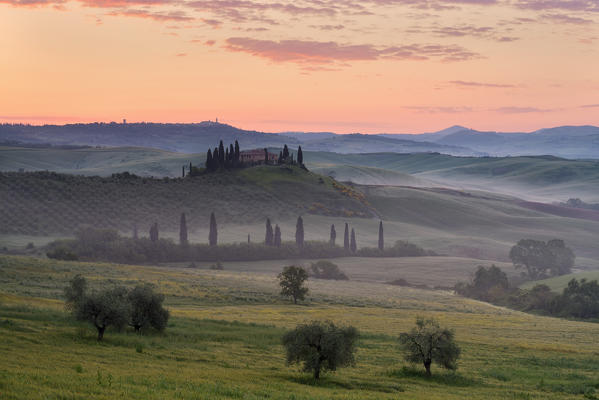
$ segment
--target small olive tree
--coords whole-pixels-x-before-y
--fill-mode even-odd
[[[439,323],[433,319],[425,319],[419,316],[416,321],[416,327],[412,329],[409,333],[402,333],[399,339],[401,346],[405,352],[405,357],[408,362],[415,363],[422,363],[425,368],[427,376],[431,376],[431,364],[434,362],[447,369],[453,370],[457,369],[457,360],[460,355],[460,349],[454,340],[454,334],[451,330],[440,327]]]
[[[293,298],[294,304],[297,304],[297,300],[304,300],[305,296],[308,292],[308,288],[304,285],[306,280],[308,279],[308,273],[304,268],[295,266],[286,266],[278,276],[279,284],[281,287],[281,295],[286,296],[290,296]]]
[[[97,329],[98,335],[97,340],[102,341],[104,334],[107,327],[112,326],[120,330],[126,326],[130,315],[130,305],[127,300],[127,290],[123,287],[116,287],[85,295],[82,302],[74,307],[74,315],[77,320],[89,322]]]
[[[169,317],[169,311],[163,308],[162,304],[165,296],[159,293],[155,293],[151,285],[146,284],[137,286],[128,293],[128,300],[131,306],[131,312],[128,324],[134,328],[137,333],[141,330],[150,326],[159,331],[163,331],[167,324]]]
[[[339,327],[328,321],[326,322],[313,322],[299,326],[285,334],[283,338],[283,344],[286,349],[286,355],[287,365],[303,363],[303,371],[313,373],[314,379],[319,379],[321,370],[330,371],[335,371],[339,368],[354,365],[355,344],[358,337],[358,330],[353,327]]]

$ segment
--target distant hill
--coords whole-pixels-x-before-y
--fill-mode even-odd
[[[448,154],[475,155],[479,153],[466,148],[435,143],[430,143],[406,140],[396,140],[373,135],[338,135],[330,133],[268,133],[244,130],[225,124],[207,121],[194,124],[122,123],[103,123],[35,126],[2,124],[0,128],[0,144],[15,146],[26,144],[64,146],[146,147],[185,153],[205,153],[209,148],[213,148],[222,140],[226,143],[231,143],[237,140],[243,149],[262,148],[267,147],[282,148],[285,143],[294,149],[301,145],[305,150],[325,150],[343,153],[377,152],[383,150],[403,153],[412,152],[439,152]]]
[[[450,146],[469,148],[475,152],[482,152],[492,156],[541,155],[552,155],[567,158],[589,158],[594,159],[599,158],[599,127],[591,126],[566,126],[540,130],[528,133],[520,132],[511,133],[497,132],[483,132],[456,126],[440,132],[415,135],[384,135],[384,137],[402,140],[409,139],[415,141],[423,140],[434,143]]]

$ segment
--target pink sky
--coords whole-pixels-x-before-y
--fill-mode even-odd
[[[0,77],[0,122],[54,123],[112,121],[196,122],[217,117],[221,121],[247,129],[270,131],[296,130],[376,133],[381,132],[409,133],[439,130],[455,124],[483,130],[526,131],[561,125],[599,124],[599,0],[270,0],[0,0]]]

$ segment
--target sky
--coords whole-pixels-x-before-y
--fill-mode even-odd
[[[527,131],[562,125],[599,125],[599,0],[128,0],[0,0],[0,122],[43,124],[104,121],[198,122],[215,119],[238,127],[264,131],[332,131],[340,133],[415,133],[436,131],[457,124],[478,130]]]

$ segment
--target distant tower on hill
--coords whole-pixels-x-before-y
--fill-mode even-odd
[[[216,117],[215,122],[218,123],[218,118],[217,119]]]
[[[125,119],[123,119],[123,124],[127,124],[127,120]]]

